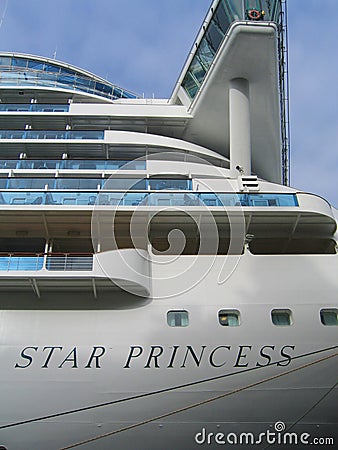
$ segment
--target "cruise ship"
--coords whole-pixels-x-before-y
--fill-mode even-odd
[[[305,448],[311,444],[333,449],[337,444],[338,302],[337,212],[323,197],[289,187],[288,95],[285,0],[213,0],[169,99],[147,99],[86,71],[56,60],[27,54],[2,52],[0,58],[0,450],[65,450],[70,448],[109,450],[154,450],[212,448],[231,445],[242,448]]]

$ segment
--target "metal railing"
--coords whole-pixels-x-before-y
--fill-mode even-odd
[[[19,252],[0,252],[0,271],[38,271],[44,269],[51,271],[91,271],[93,267],[93,253],[53,253],[41,253]]]

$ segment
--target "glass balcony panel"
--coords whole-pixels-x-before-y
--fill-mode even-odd
[[[104,139],[104,131],[52,131],[44,130],[46,131],[26,130],[0,130],[0,139]]]
[[[107,190],[123,190],[127,191],[132,190],[146,190],[147,188],[146,183],[146,179],[142,179],[140,180],[136,178],[137,179],[127,178],[114,178],[110,177],[112,178],[107,179],[104,184],[104,189]]]
[[[190,180],[174,179],[149,179],[148,182],[149,186],[151,190],[172,190],[187,190],[191,189],[191,185]]]
[[[0,160],[0,169],[16,169],[19,161],[13,160]]]
[[[149,194],[145,193],[128,193],[124,195],[123,200],[123,205],[126,206],[137,206],[141,204],[146,205],[148,204],[148,198]]]
[[[44,256],[0,256],[0,271],[33,271],[40,270],[43,268]]]
[[[40,190],[44,189],[47,184],[50,189],[54,188],[55,179],[53,178],[11,178],[9,179],[8,180],[8,189],[24,189],[28,190],[33,189],[40,189]]]
[[[192,193],[165,193],[129,192],[125,193],[121,192],[110,193],[100,191],[98,203],[102,205],[115,205],[119,204],[129,206],[143,205],[158,206],[168,205],[175,206],[196,206],[205,205],[210,207],[231,206],[264,207],[293,207],[298,206],[297,197],[293,194],[261,194],[259,198],[256,197],[257,194],[236,194]],[[39,204],[54,205],[94,205],[98,196],[98,192],[88,192],[74,191],[58,192],[54,191],[48,192],[14,192],[3,190],[0,193],[0,204],[15,205],[35,205]],[[25,178],[19,181],[25,182]]]
[[[83,190],[97,190],[98,186],[101,186],[103,181],[101,178],[88,179],[86,178],[58,178],[55,185],[55,189],[70,190],[74,189]]]
[[[51,255],[47,257],[46,264],[46,269],[50,271],[88,271],[92,270],[93,264],[93,256],[91,255],[85,256],[66,254],[64,255]]]

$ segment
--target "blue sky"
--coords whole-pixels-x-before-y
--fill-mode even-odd
[[[57,50],[57,59],[84,68],[137,93],[163,98],[169,96],[204,17],[212,0],[95,0],[0,0],[0,16],[7,9],[0,30],[0,50],[21,52],[51,57]],[[289,56],[291,128],[291,183],[295,188],[322,195],[338,208],[338,90],[337,31],[338,27],[337,0],[288,0],[289,24]]]

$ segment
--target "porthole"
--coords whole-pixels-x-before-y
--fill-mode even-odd
[[[337,326],[338,324],[338,310],[336,309],[322,309],[320,312],[320,319],[322,324],[326,326]]]
[[[291,311],[287,309],[275,309],[271,311],[271,315],[272,323],[277,326],[290,326],[292,323]]]
[[[220,310],[218,314],[218,318],[220,325],[225,326],[233,327],[234,326],[239,326],[240,324],[240,315],[239,311],[235,310]]]
[[[168,311],[167,316],[167,324],[171,327],[185,327],[189,325],[189,318],[188,311],[182,310],[171,310],[173,311]]]

